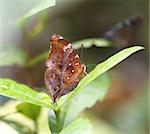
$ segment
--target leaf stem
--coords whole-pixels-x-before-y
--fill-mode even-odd
[[[55,109],[54,110],[54,111],[56,119],[57,132],[59,133],[60,132],[62,128],[61,129],[60,118],[60,108],[57,108]],[[57,107],[57,101],[55,104],[56,106]]]
[[[37,120],[38,119],[34,120],[35,132],[35,134],[38,134],[38,124]]]

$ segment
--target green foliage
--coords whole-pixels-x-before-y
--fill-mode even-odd
[[[49,127],[52,133],[56,133],[60,131],[60,129],[58,124],[58,120],[56,119],[56,115],[55,111],[54,111],[50,109],[48,113],[48,117]]]
[[[108,90],[110,83],[110,82],[109,78],[107,74],[105,74],[100,77],[97,78],[93,81],[87,85],[83,88],[77,91],[75,88],[75,92],[71,95],[70,101],[68,98],[67,102],[62,105],[60,109],[60,116],[59,114],[61,121],[60,125],[61,123],[62,128],[65,127],[73,121],[78,115],[80,113],[86,108],[90,108],[91,107],[99,100],[103,100]]]
[[[30,103],[36,105],[51,108],[49,113],[49,123],[52,133],[68,134],[67,133],[78,133],[81,134],[86,132],[86,133],[90,133],[91,132],[90,126],[91,126],[87,119],[77,119],[77,120],[75,120],[76,118],[85,108],[89,108],[92,107],[98,100],[103,100],[106,94],[109,86],[109,78],[107,74],[103,74],[104,73],[120,62],[122,61],[135,52],[138,51],[144,48],[140,46],[136,46],[125,49],[110,57],[111,57],[101,63],[100,64],[96,65],[96,67],[79,82],[78,86],[74,89],[75,90],[65,96],[60,98],[60,100],[56,103],[55,104],[52,104],[52,101],[51,98],[46,94],[45,93],[39,93],[39,92],[35,91],[29,87],[27,86],[22,84],[16,83],[15,81],[9,79],[0,79],[0,95],[6,96],[14,99],[20,100],[27,103]],[[20,106],[17,106],[17,109],[25,115],[35,120],[38,117],[39,111],[35,108],[36,106],[33,106],[28,104],[20,104]],[[28,108],[33,111],[33,113],[31,112],[31,114],[28,114],[29,111],[27,109]],[[41,59],[42,56],[38,58],[35,61]],[[33,66],[34,62],[31,62]],[[35,110],[37,110],[37,113],[35,113]],[[33,116],[33,113],[35,113],[35,116]],[[98,76],[102,75],[101,77]]]
[[[44,29],[47,23],[46,21],[47,21],[48,16],[48,12],[44,11],[40,13],[39,16],[37,23],[36,23],[28,34],[28,36],[30,39],[34,39],[36,37],[41,33],[42,33],[42,32]]]
[[[133,47],[127,48],[123,50],[112,56],[103,62],[99,64],[88,74],[82,79],[78,85],[77,89],[76,87],[76,92],[73,94],[76,94],[77,90],[79,90],[83,88],[92,81],[100,75],[107,71],[116,65],[120,62],[122,61],[135,52],[145,48],[141,47],[142,46],[135,46]]]
[[[26,60],[24,51],[20,48],[17,47],[13,45],[4,45],[6,46],[2,45],[4,46],[0,47],[0,66],[5,66],[17,64],[21,66],[25,65],[25,62]]]
[[[94,45],[98,47],[109,47],[110,46],[110,42],[109,42],[106,40],[102,38],[87,38],[89,39],[84,39],[74,42],[73,43],[73,47],[76,49],[78,49],[82,47],[83,46],[81,45],[82,43],[84,48],[89,48],[93,45]]]
[[[19,25],[23,25],[27,19],[28,18],[46,9],[50,7],[55,6],[55,0],[39,0],[39,2],[29,11],[17,21],[18,26]]]
[[[33,104],[40,106],[48,107],[52,108],[53,107],[51,103],[52,103],[52,101],[50,97],[46,94],[42,92],[40,93],[23,84],[16,83],[15,81],[8,79],[6,79],[0,78],[0,95],[1,95],[11,98],[23,101],[24,102],[30,103]]]
[[[30,118],[36,121],[40,113],[40,107],[39,106],[28,103],[20,103],[22,104],[18,104],[17,107],[16,105],[17,111]]]
[[[90,122],[86,119],[80,118],[75,120],[67,126],[63,128],[61,128],[61,123],[60,125],[61,119],[57,114],[61,114],[59,113],[60,111],[57,113],[56,111],[56,114],[53,110],[49,110],[49,126],[51,130],[52,133],[69,134],[67,133],[71,134],[70,133],[76,134],[76,133],[80,134],[85,133],[83,132],[90,133],[91,131],[91,126]]]
[[[62,130],[59,134],[91,134],[92,132],[92,128],[91,124],[88,119],[80,118],[78,119],[77,119],[74,121],[68,126]]]
[[[141,47],[142,46],[135,46],[133,47],[127,48],[123,50],[112,56],[103,62],[99,64],[88,74],[80,81],[78,85],[75,89],[73,93],[71,94],[70,95],[67,100],[68,101],[81,91],[82,89],[95,79],[102,74],[110,69],[116,65],[120,62],[122,61],[135,52],[145,48]],[[62,102],[61,98],[59,103],[58,101],[58,105],[60,102],[60,104],[62,103],[61,100]]]

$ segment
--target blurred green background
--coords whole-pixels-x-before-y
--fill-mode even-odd
[[[115,41],[110,47],[102,48],[93,46],[83,51],[83,63],[87,64],[96,64],[104,60],[116,52],[120,49],[133,45],[141,45],[145,47],[145,50],[137,53],[133,55],[126,60],[109,71],[109,73],[111,80],[111,85],[107,96],[105,100],[96,104],[93,108],[86,110],[84,114],[89,116],[95,127],[95,132],[98,134],[148,134],[148,72],[149,74],[148,68],[149,30],[149,0],[56,0],[56,6],[49,8],[33,16],[23,25],[21,27],[16,25],[16,21],[35,5],[36,0],[25,1],[15,0],[11,1],[10,0],[0,1],[0,53],[1,51],[0,64],[10,52],[18,53],[18,58],[23,57],[29,59],[41,53],[49,50],[49,42],[50,36],[54,33],[60,34],[72,42],[86,38],[103,38],[105,32],[112,28],[116,24],[121,21],[130,16],[139,15],[142,17],[142,23],[139,28],[136,39],[134,40],[134,44],[128,44],[125,46]],[[44,88],[43,76],[46,68],[43,60],[31,68],[27,68],[19,66],[16,64],[12,66],[0,66],[0,77],[7,77],[34,87],[38,90],[42,87]],[[1,107],[5,105],[2,105],[6,98],[1,97]],[[17,51],[12,49],[16,48],[16,47],[20,49]],[[3,128],[0,124],[0,131]],[[20,60],[19,64],[23,64],[21,60]],[[1,112],[4,110],[0,108]],[[23,50],[26,54],[22,53]],[[80,55],[80,50],[78,51]]]

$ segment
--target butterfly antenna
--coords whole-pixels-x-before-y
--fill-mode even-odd
[[[80,55],[81,59],[81,63],[83,63],[83,50],[84,48],[82,43],[81,45],[81,49],[80,53],[81,57]]]
[[[81,45],[81,49],[80,54],[81,52],[80,56],[81,54],[80,58],[81,56],[80,60],[81,58],[81,63],[83,63],[83,52],[84,48],[82,43]],[[88,73],[86,71],[86,65],[84,68],[84,74],[87,75]]]

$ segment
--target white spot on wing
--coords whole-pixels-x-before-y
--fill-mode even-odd
[[[68,45],[64,47],[63,50],[65,53],[67,48],[68,49],[72,47],[71,43],[68,43],[70,44],[66,44]]]
[[[62,36],[55,34],[54,35],[53,33],[52,38],[64,39]]]
[[[76,66],[80,65],[78,64],[80,63],[75,63]]]
[[[61,36],[59,36],[59,39],[63,39],[63,37]]]
[[[67,44],[68,49],[69,48],[73,47],[72,46],[71,43]]]
[[[76,70],[71,70],[72,73],[76,72],[74,71]]]
[[[75,58],[75,59],[79,58],[79,57],[76,53]]]

